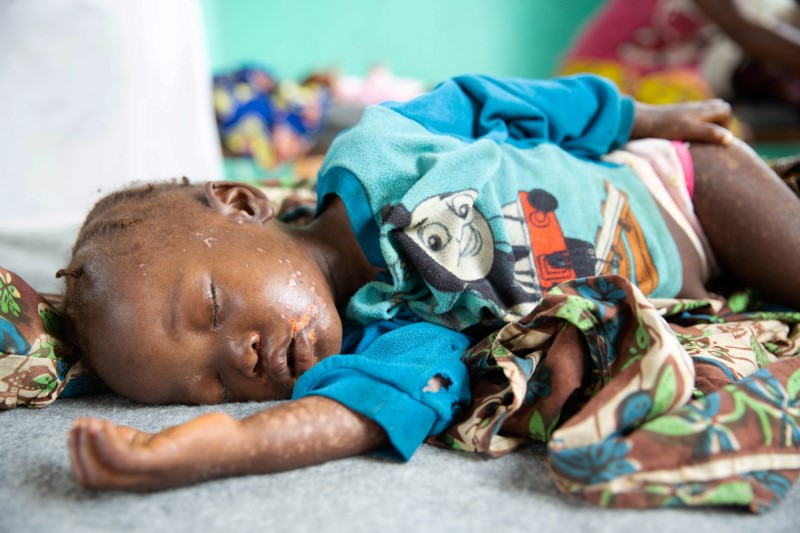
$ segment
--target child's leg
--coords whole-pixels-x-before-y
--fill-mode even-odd
[[[800,310],[800,277],[796,273],[800,264],[800,200],[746,144],[736,141],[729,147],[706,144],[693,144],[690,148],[695,166],[695,187],[694,204],[697,215],[705,231],[722,270],[743,284],[759,289],[766,298]]]

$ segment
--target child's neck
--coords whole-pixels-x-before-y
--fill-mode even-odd
[[[375,278],[380,269],[369,263],[354,234],[344,204],[339,198],[334,196],[319,216],[310,224],[301,230],[309,245],[309,250],[316,259],[326,277],[334,295],[337,306],[345,305],[359,288]]]

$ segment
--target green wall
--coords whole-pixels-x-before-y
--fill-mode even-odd
[[[452,75],[468,72],[478,72],[495,75],[541,77],[551,74],[561,53],[575,30],[602,0],[201,0],[205,16],[212,69],[217,73],[233,69],[245,62],[255,61],[271,68],[281,78],[302,78],[315,69],[337,68],[346,74],[362,75],[375,63],[385,63],[398,75],[414,77],[432,84]]]

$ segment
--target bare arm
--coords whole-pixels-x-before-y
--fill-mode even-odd
[[[154,434],[140,432],[132,428],[90,418],[77,419],[68,437],[72,469],[79,483],[84,487],[141,490],[158,490],[216,478],[287,470],[360,454],[386,445],[387,439],[383,430],[374,422],[327,398],[311,396],[257,413],[243,420],[237,420],[224,413],[211,413]]]
[[[739,6],[740,0],[694,0],[698,7],[750,56],[764,60],[773,59],[792,69],[800,71],[800,29],[781,21],[777,21],[773,26],[766,26],[762,23],[749,17]]]

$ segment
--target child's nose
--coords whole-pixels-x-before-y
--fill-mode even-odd
[[[247,377],[254,377],[260,374],[261,366],[261,358],[262,338],[260,333],[256,331],[251,331],[244,334],[238,341],[234,341],[234,351],[232,349],[233,363],[237,370]]]

